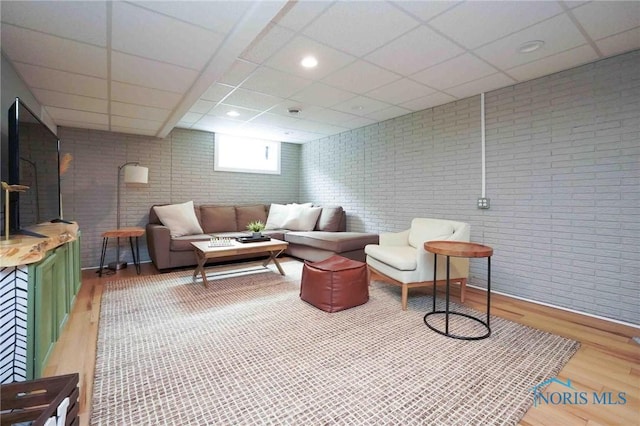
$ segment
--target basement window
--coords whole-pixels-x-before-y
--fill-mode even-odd
[[[280,142],[270,141],[215,133],[214,171],[219,171],[248,173],[275,174],[281,175]]]

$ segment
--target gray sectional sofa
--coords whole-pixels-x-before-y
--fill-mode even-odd
[[[162,271],[174,268],[196,265],[196,259],[191,245],[191,241],[208,241],[212,235],[231,238],[250,235],[246,228],[249,222],[257,220],[267,223],[270,205],[258,204],[229,206],[209,205],[194,206],[194,211],[203,233],[172,237],[169,228],[161,222],[153,206],[149,213],[149,222],[146,227],[147,244],[151,260],[158,270]],[[368,244],[378,244],[378,234],[346,232],[346,214],[341,206],[323,207],[312,231],[298,231],[287,229],[266,229],[263,234],[290,243],[285,254],[305,260],[314,261],[323,260],[335,254],[361,261],[365,260],[364,247]],[[231,257],[221,258],[218,261],[239,260],[253,255]]]

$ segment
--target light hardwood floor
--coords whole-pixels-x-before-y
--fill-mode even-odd
[[[499,295],[492,294],[492,314],[526,325],[580,341],[582,346],[560,373],[559,379],[565,382],[569,378],[577,391],[592,393],[612,392],[615,398],[619,392],[625,392],[626,405],[607,405],[590,403],[581,405],[563,405],[541,404],[530,409],[521,421],[520,425],[640,425],[640,346],[631,339],[640,335],[639,329],[526,302]],[[80,425],[88,425],[90,412],[101,296],[104,282],[135,276],[135,268],[130,267],[99,279],[94,270],[83,270],[83,282],[74,307],[67,324],[45,370],[46,376],[78,372],[80,376]],[[466,304],[481,311],[485,311],[486,293],[472,288],[468,288]],[[142,264],[141,274],[148,275],[159,273],[151,264]],[[546,389],[550,392],[562,392],[566,389],[555,382]],[[454,290],[454,299],[459,296]]]

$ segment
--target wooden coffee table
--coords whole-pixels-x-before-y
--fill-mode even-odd
[[[281,275],[285,275],[284,271],[277,260],[277,256],[287,248],[288,243],[277,239],[271,239],[271,241],[250,243],[241,243],[231,239],[229,246],[211,246],[208,241],[192,242],[197,260],[198,264],[193,274],[194,282],[198,273],[201,274],[204,286],[208,287],[207,275],[204,267],[208,259],[245,254],[269,254],[270,257],[262,264],[265,269],[272,260]]]

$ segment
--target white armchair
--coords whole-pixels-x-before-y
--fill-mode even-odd
[[[381,233],[379,239],[379,244],[372,244],[365,246],[366,262],[369,270],[392,284],[402,287],[402,309],[407,310],[408,288],[433,286],[434,270],[433,272],[434,254],[427,252],[424,248],[424,242],[437,240],[460,241],[468,242],[470,238],[470,225],[466,223],[448,220],[424,218],[416,218],[412,220],[410,229],[397,233]],[[450,257],[450,281],[460,283],[460,300],[464,302],[467,278],[469,273],[469,259],[464,258]],[[446,258],[438,259],[437,268],[436,284],[446,283]]]

